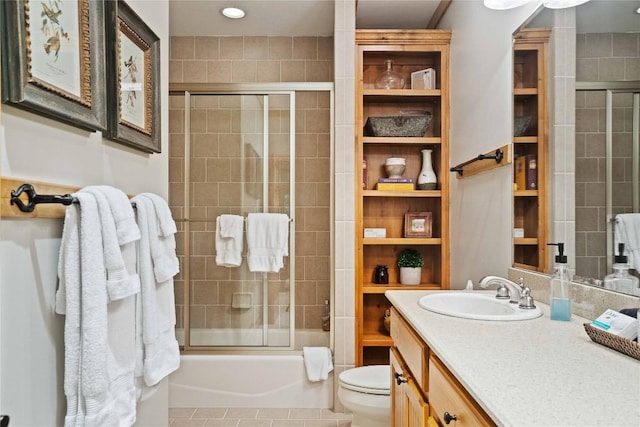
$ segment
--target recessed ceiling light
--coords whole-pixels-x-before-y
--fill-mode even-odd
[[[245,13],[242,9],[234,7],[227,7],[221,10],[221,12],[225,17],[233,19],[239,19],[244,17]]]

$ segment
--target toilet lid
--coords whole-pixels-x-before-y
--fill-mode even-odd
[[[390,394],[390,365],[371,365],[345,370],[339,376],[339,381],[342,386],[347,389],[359,392],[373,394],[386,395]]]

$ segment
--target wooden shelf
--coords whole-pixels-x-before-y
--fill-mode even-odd
[[[538,197],[539,193],[538,194],[538,190],[517,190],[515,191],[514,192],[514,197]]]
[[[378,137],[364,136],[363,139],[363,144],[368,145],[372,145],[377,144],[384,145],[388,144],[397,145],[432,145],[441,143],[441,138],[437,137]]]
[[[521,246],[528,245],[538,245],[538,238],[515,238],[513,239],[514,245],[523,245]]]
[[[414,245],[438,245],[442,244],[442,238],[363,238],[363,245],[405,245],[409,246]]]
[[[363,197],[441,197],[442,194],[440,190],[425,190],[403,191],[391,191],[369,190],[363,190]]]
[[[390,336],[380,333],[378,334],[368,333],[363,336],[362,343],[363,346],[387,346],[389,347],[393,345],[393,341]]]
[[[356,100],[356,248],[356,366],[389,362],[389,348],[393,343],[382,327],[382,318],[391,305],[384,294],[387,290],[436,290],[449,288],[449,49],[451,34],[450,30],[356,30],[357,71]],[[401,157],[406,159],[405,177],[417,178],[420,173],[423,149],[432,149],[432,164],[438,179],[438,190],[384,191],[375,190],[378,180],[386,177],[385,160],[389,157]],[[422,110],[431,114],[431,121],[424,137],[377,137],[364,135],[365,122],[371,117],[396,116],[407,110]],[[422,90],[407,89],[383,90],[374,88],[375,79],[383,71],[385,59],[393,60],[393,70],[400,73],[409,85],[411,72],[432,68],[436,71],[436,89]],[[399,253],[408,246],[422,253],[425,263],[421,276],[422,285],[412,286],[399,284],[399,269],[395,267]],[[403,238],[406,212],[432,212],[432,238]],[[378,285],[371,282],[377,265],[389,265],[390,285]],[[388,238],[364,238],[364,228],[385,228]],[[367,167],[363,172],[364,159]]]
[[[513,190],[513,227],[524,229],[525,238],[512,238],[513,266],[546,272],[547,260],[547,210],[548,130],[547,81],[548,77],[547,62],[548,41],[550,29],[525,29],[519,31],[513,46],[513,98],[514,118],[527,116],[532,120],[522,136],[513,137],[513,149],[514,163],[519,166],[514,167],[514,182],[520,181],[523,189],[523,173],[527,178],[528,184],[535,182],[534,190]],[[523,171],[522,163],[536,165],[529,170]],[[516,174],[521,178],[516,180]]]
[[[379,98],[394,97],[441,97],[441,90],[437,89],[431,90],[424,90],[402,89],[392,89],[388,90],[384,89],[364,89],[362,93],[364,97],[370,98],[374,97]]]
[[[436,284],[405,285],[397,283],[390,283],[389,285],[369,284],[365,284],[362,289],[364,294],[374,294],[383,293],[388,290],[439,290],[441,289],[440,285]]]

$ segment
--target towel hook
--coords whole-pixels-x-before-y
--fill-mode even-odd
[[[12,205],[16,204],[20,211],[25,212],[33,212],[37,204],[44,203],[51,203],[67,205],[71,205],[75,199],[71,194],[59,195],[38,195],[36,192],[34,187],[30,184],[23,184],[15,190],[11,190],[11,195],[10,204]],[[27,196],[27,203],[25,204],[20,197],[25,192]]]

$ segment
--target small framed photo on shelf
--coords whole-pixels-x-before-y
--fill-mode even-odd
[[[432,237],[432,212],[409,212],[405,213],[404,232],[404,237],[427,238]]]

